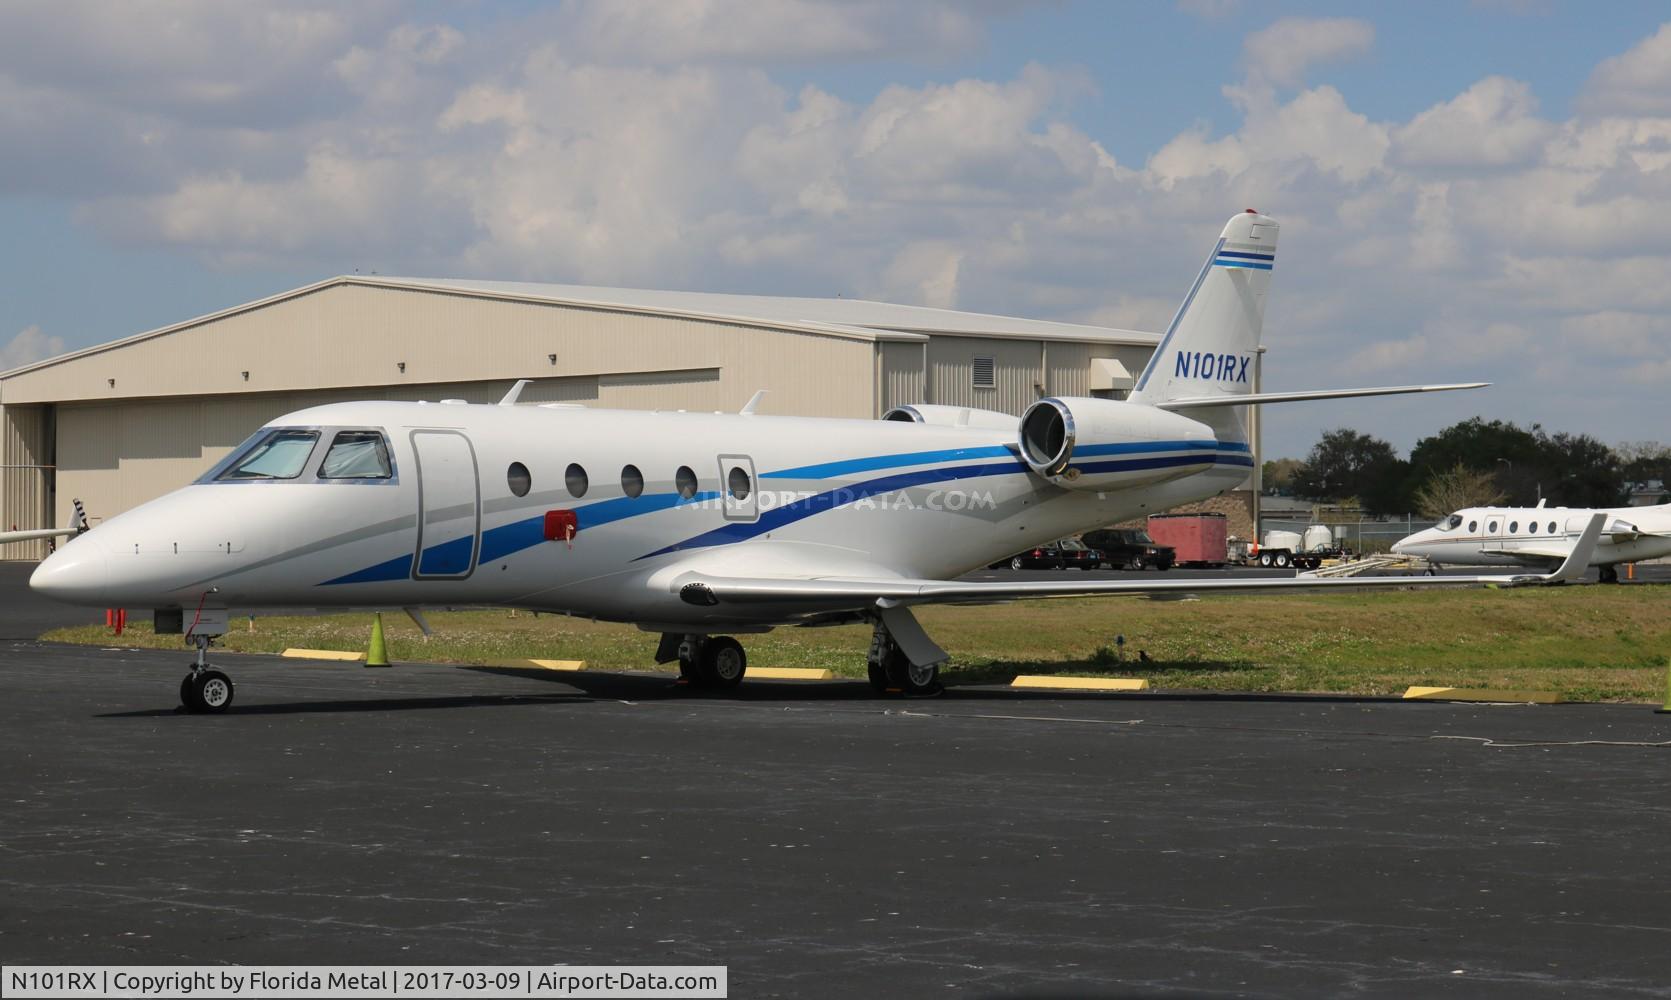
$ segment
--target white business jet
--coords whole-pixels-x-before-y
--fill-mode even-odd
[[[189,486],[108,520],[43,562],[30,580],[35,590],[73,603],[156,608],[159,631],[181,631],[199,650],[181,698],[192,711],[224,711],[234,695],[231,680],[203,660],[232,606],[398,608],[469,604],[543,610],[629,623],[661,635],[656,661],[674,661],[694,685],[728,687],[744,678],[746,654],[734,636],[789,625],[871,622],[870,678],[878,689],[931,692],[947,654],[918,626],[911,607],[932,602],[985,603],[1044,596],[1262,590],[1300,584],[1294,580],[967,582],[955,578],[1025,547],[1222,493],[1244,481],[1253,462],[1241,410],[1244,404],[1430,391],[1478,384],[1253,394],[1250,375],[1277,244],[1278,224],[1252,211],[1229,220],[1128,400],[1044,397],[1021,416],[929,404],[903,408],[877,420],[776,417],[753,413],[757,398],[738,415],[513,405],[522,382],[499,404],[367,402],[318,406],[278,418]],[[1401,584],[1564,580],[1558,574],[1525,577],[1399,578]],[[1384,584],[1384,579],[1303,580],[1312,589]]]
[[[1572,552],[1586,525],[1598,515],[1605,520],[1599,541],[1587,566],[1599,566],[1601,583],[1618,583],[1618,565],[1671,555],[1671,504],[1641,507],[1589,508],[1548,508],[1541,503],[1535,507],[1479,507],[1463,509],[1445,517],[1434,526],[1412,534],[1391,546],[1394,553],[1425,558],[1435,569],[1443,565],[1552,567],[1564,561]]]

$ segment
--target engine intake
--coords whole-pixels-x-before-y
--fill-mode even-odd
[[[1091,490],[1164,481],[1190,475],[1211,467],[1217,460],[1219,448],[1215,433],[1205,424],[1171,412],[1119,400],[1049,397],[1034,403],[1023,415],[1017,432],[1021,457],[1035,473],[1065,488]]]

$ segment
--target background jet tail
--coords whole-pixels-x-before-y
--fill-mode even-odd
[[[1130,400],[1158,406],[1172,399],[1227,398],[1252,394],[1256,351],[1261,335],[1266,295],[1273,271],[1279,226],[1273,219],[1250,210],[1230,219],[1130,395]],[[1197,417],[1215,427],[1221,441],[1245,441],[1246,433],[1238,407],[1224,405]]]

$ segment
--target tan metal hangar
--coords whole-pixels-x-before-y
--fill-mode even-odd
[[[82,498],[94,524],[191,481],[265,422],[288,411],[329,402],[371,398],[496,401],[516,379],[534,379],[521,396],[523,403],[565,402],[615,408],[737,410],[759,389],[770,389],[762,413],[875,418],[896,405],[923,402],[977,407],[1017,414],[1043,395],[1122,395],[1159,340],[1151,333],[865,301],[621,289],[510,282],[343,276],[0,374],[0,530],[71,525],[71,498]],[[39,558],[45,541],[0,545],[0,558]]]

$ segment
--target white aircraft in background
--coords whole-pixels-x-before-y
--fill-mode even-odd
[[[878,689],[933,691],[945,652],[924,633],[910,609],[925,602],[988,603],[1031,597],[1112,594],[1175,595],[1208,591],[1566,580],[1572,567],[1547,576],[1044,582],[966,582],[955,578],[1029,546],[1215,495],[1240,485],[1253,463],[1242,415],[1245,404],[1469,388],[1479,384],[1251,394],[1251,372],[1277,241],[1277,223],[1251,211],[1228,222],[1128,400],[1045,397],[1017,418],[994,412],[930,405],[902,408],[879,420],[758,416],[754,400],[739,414],[599,410],[566,405],[514,406],[521,382],[498,404],[363,402],[312,407],[274,420],[193,484],[106,521],[41,563],[30,582],[37,591],[75,604],[155,607],[160,631],[179,631],[198,647],[197,663],[180,687],[188,709],[221,712],[232,701],[232,681],[203,662],[205,647],[225,630],[229,606],[407,608],[468,604],[543,610],[629,623],[661,635],[657,662],[677,661],[693,684],[726,688],[745,676],[746,654],[732,634],[763,632],[778,626],[871,622],[870,678]]]
[[[1394,553],[1424,558],[1436,568],[1444,565],[1549,567],[1562,563],[1572,552],[1588,522],[1599,516],[1604,522],[1599,541],[1586,567],[1599,566],[1601,583],[1618,583],[1618,565],[1671,555],[1671,504],[1637,507],[1593,508],[1550,508],[1541,503],[1535,507],[1479,507],[1463,509],[1444,518],[1434,526],[1412,534],[1391,546]]]
[[[89,530],[88,520],[80,499],[72,500],[74,511],[74,526],[66,528],[26,529],[0,532],[0,544],[46,539],[50,540],[65,536],[82,534]]]

